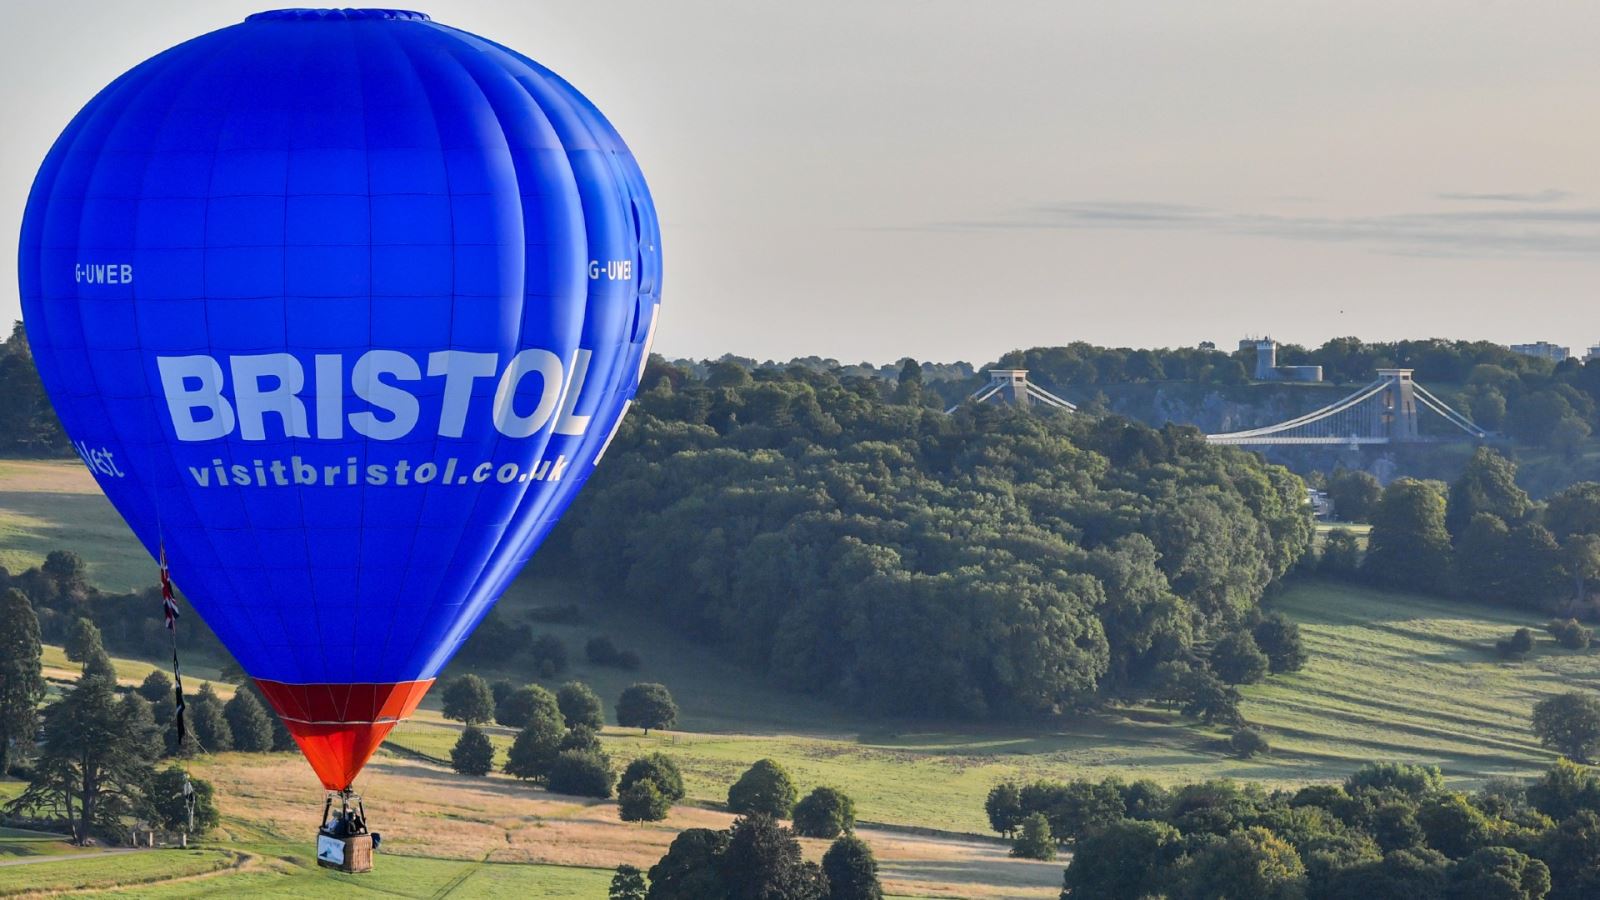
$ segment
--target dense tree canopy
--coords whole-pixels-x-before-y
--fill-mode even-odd
[[[670,625],[725,642],[738,657],[785,685],[892,711],[976,716],[1037,714],[1090,702],[1102,691],[1129,688],[1158,663],[1248,615],[1269,582],[1287,572],[1309,545],[1311,527],[1299,478],[1252,455],[1206,444],[1197,430],[1173,427],[1158,431],[1119,419],[1033,413],[1007,408],[963,408],[950,417],[924,405],[896,404],[885,385],[806,370],[733,372],[714,366],[705,380],[655,361],[606,461],[563,524],[568,546],[588,577],[614,596],[637,598]]]
[[[1221,781],[1182,785],[1147,802],[1127,802],[1125,812],[1108,811],[1075,837],[1062,900],[1142,900],[1146,898],[1284,898],[1288,900],[1485,900],[1573,900],[1595,896],[1600,877],[1600,778],[1571,762],[1561,762],[1533,784],[1500,779],[1471,794],[1449,791],[1437,767],[1388,763],[1367,764],[1340,785],[1313,785],[1292,793]],[[1131,797],[1133,787],[1109,778],[1105,782],[1040,783],[1023,790],[1023,810],[1041,798],[1091,795],[1092,786]],[[1036,810],[1035,821],[1052,828],[1051,816]]]

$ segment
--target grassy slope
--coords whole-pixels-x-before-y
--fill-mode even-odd
[[[1371,758],[1436,762],[1457,780],[1472,781],[1499,774],[1529,774],[1552,760],[1528,735],[1527,714],[1538,697],[1578,684],[1600,685],[1593,655],[1565,652],[1543,640],[1535,657],[1526,663],[1499,663],[1489,649],[1493,640],[1537,619],[1504,610],[1314,582],[1298,584],[1276,602],[1301,624],[1314,656],[1305,671],[1246,688],[1245,716],[1266,730],[1275,748],[1271,756],[1246,762],[1227,757],[1218,731],[1176,723],[1163,711],[1136,709],[1021,728],[873,721],[764,687],[726,660],[557,582],[524,577],[504,601],[508,614],[535,603],[580,603],[589,619],[579,626],[535,626],[564,638],[579,662],[569,674],[594,684],[609,704],[631,680],[663,680],[681,700],[684,731],[646,737],[612,728],[605,739],[620,760],[651,749],[675,754],[687,770],[692,800],[715,805],[739,770],[765,755],[784,761],[803,786],[831,783],[853,794],[863,820],[964,831],[983,831],[982,796],[998,779],[1116,774],[1172,782],[1220,775],[1287,784],[1339,777]],[[103,501],[56,504],[29,486],[36,476],[71,482],[59,466],[17,472],[18,463],[0,463],[0,501],[0,529],[19,520],[85,554],[99,575],[136,581],[149,567],[124,531],[120,543],[90,527],[87,540],[50,521],[55,514],[103,520],[111,514]],[[394,732],[391,745],[434,758],[445,757],[456,728],[427,710]],[[638,674],[593,668],[581,661],[582,641],[601,632],[642,653],[646,664]],[[26,563],[57,544],[20,544],[0,530],[0,551]],[[79,491],[94,488],[78,469]],[[511,735],[501,729],[494,738],[503,748]]]
[[[1505,610],[1309,581],[1292,587],[1277,605],[1300,623],[1313,656],[1305,670],[1245,688],[1245,716],[1268,732],[1273,754],[1245,762],[1227,756],[1220,731],[1180,723],[1164,711],[1139,708],[1021,728],[834,720],[820,731],[809,728],[810,714],[777,729],[750,724],[739,733],[676,732],[644,738],[636,730],[608,729],[605,739],[619,759],[658,750],[680,759],[694,801],[718,804],[738,772],[763,755],[782,760],[804,786],[828,783],[853,794],[863,820],[983,832],[982,797],[999,779],[1118,775],[1172,782],[1224,776],[1288,785],[1341,777],[1370,759],[1405,759],[1439,764],[1451,778],[1472,783],[1494,775],[1528,775],[1553,760],[1528,734],[1528,714],[1537,698],[1580,684],[1600,685],[1594,654],[1561,650],[1545,638],[1527,663],[1503,663],[1493,656],[1492,641],[1536,620]],[[458,727],[427,712],[396,730],[390,743],[435,758],[446,758]],[[709,677],[723,693],[731,689],[718,670],[697,675],[687,670],[667,682],[685,698],[696,696]],[[490,729],[498,746],[509,746],[509,730]],[[762,722],[781,714],[766,709]]]
[[[471,778],[399,754],[381,753],[362,778],[368,813],[385,838],[375,875],[356,879],[352,887],[427,897],[447,887],[470,896],[602,896],[611,867],[623,862],[646,868],[659,858],[679,830],[690,827],[726,828],[731,815],[690,807],[676,807],[665,822],[642,826],[619,822],[614,802],[560,796],[502,776]],[[230,867],[225,877],[141,887],[135,896],[185,896],[212,893],[293,896],[334,889],[344,878],[312,868],[310,821],[320,807],[306,765],[297,755],[223,753],[191,761],[193,774],[214,783],[223,824],[203,848],[232,854],[202,856],[159,850],[116,858],[138,863],[125,869],[109,858],[87,857],[79,867],[42,862],[29,868],[28,885],[55,888],[132,884],[192,876],[206,869],[203,860]],[[999,842],[959,841],[862,829],[859,834],[875,848],[891,896],[1017,900],[1044,900],[1059,893],[1060,865],[1009,859]],[[13,844],[36,854],[40,843],[66,849],[59,840],[36,834],[0,835],[0,854]],[[803,840],[808,858],[820,858],[828,842]],[[0,876],[0,895],[15,885]]]
[[[155,577],[155,566],[99,490],[83,465],[77,461],[0,460],[0,565],[15,573],[40,562],[51,549],[74,549],[89,562],[91,582],[110,591],[125,591],[148,586]]]

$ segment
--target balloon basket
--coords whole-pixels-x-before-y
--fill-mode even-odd
[[[372,870],[372,842],[370,834],[339,838],[319,832],[317,844],[318,848],[318,865],[347,873],[363,873]]]
[[[349,790],[328,793],[325,804],[322,823],[317,834],[317,861],[319,866],[353,874],[372,870],[372,854],[382,838],[367,829],[363,805],[360,797]],[[335,799],[339,800],[339,809],[334,811]]]

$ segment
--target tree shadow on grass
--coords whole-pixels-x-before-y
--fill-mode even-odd
[[[941,885],[970,884],[1004,887],[1041,887],[1060,888],[1062,870],[1070,859],[1064,854],[1048,864],[997,859],[990,861],[880,861],[880,878],[914,884],[919,882]]]

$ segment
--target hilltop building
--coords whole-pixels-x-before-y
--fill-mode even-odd
[[[1320,365],[1278,366],[1277,361],[1278,343],[1269,337],[1259,339],[1249,338],[1241,340],[1239,346],[1241,351],[1254,351],[1257,357],[1252,378],[1259,381],[1286,381],[1318,383],[1323,381],[1323,371]]]
[[[1559,362],[1566,360],[1571,356],[1570,348],[1556,345],[1546,341],[1539,341],[1534,343],[1518,344],[1509,345],[1508,349],[1515,353],[1527,356]],[[1591,348],[1590,352],[1593,353],[1596,348]]]

